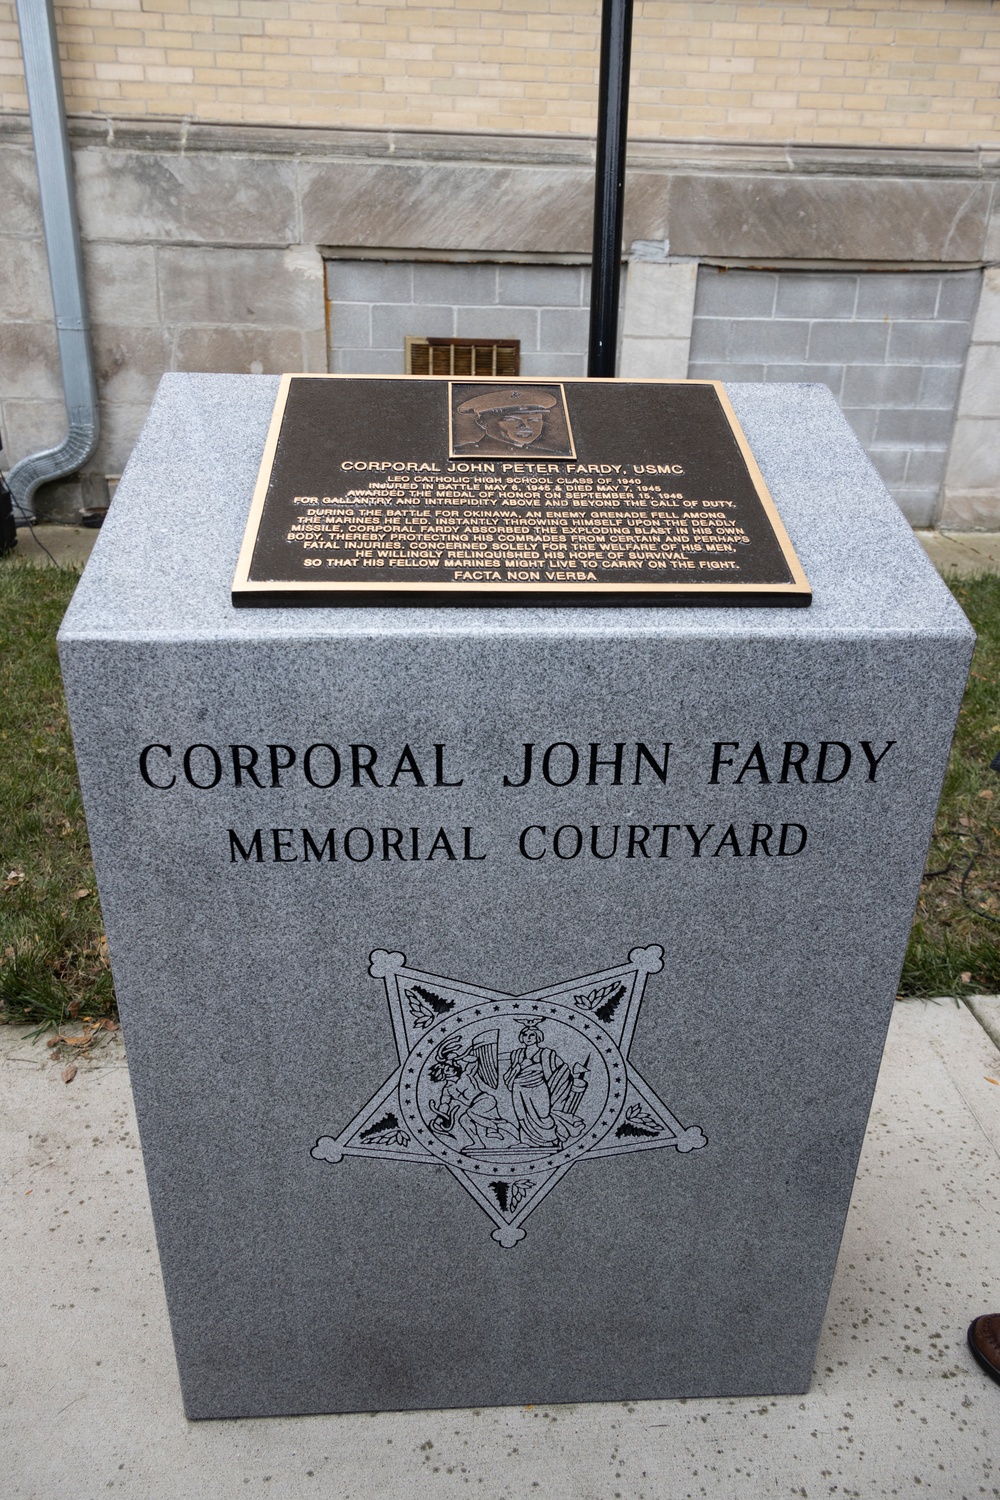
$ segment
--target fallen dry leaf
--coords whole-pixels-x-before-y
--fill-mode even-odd
[[[49,1039],[46,1044],[48,1048],[55,1048],[61,1039],[58,1035]]]
[[[67,1013],[73,1020],[78,1017],[82,1003],[80,999],[73,999],[67,1006]]]
[[[961,973],[960,978],[963,983],[971,983],[972,977],[971,972],[966,971]]]
[[[8,871],[5,878],[1,889],[5,891],[14,889],[26,879],[24,870],[14,868]]]
[[[986,1081],[996,1086],[1000,1086],[1000,1080],[984,1075]]]
[[[114,1032],[120,1029],[119,1023],[110,1019],[104,1019],[98,1023],[99,1028],[110,1032]]]
[[[994,796],[994,792],[989,789],[984,789],[978,793],[979,798],[983,799],[992,800]]]
[[[63,1070],[61,1075],[63,1083],[68,1084],[73,1081],[78,1071],[76,1064],[69,1064]]]
[[[78,900],[88,897],[92,894],[89,888],[79,888],[73,892],[73,899]]]

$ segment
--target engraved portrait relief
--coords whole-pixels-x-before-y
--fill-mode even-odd
[[[559,383],[491,385],[449,382],[451,457],[504,457],[508,458],[541,456],[571,459],[576,457],[563,385]]]

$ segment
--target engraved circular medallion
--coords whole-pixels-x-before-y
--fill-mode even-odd
[[[467,1172],[516,1175],[527,1169],[556,1168],[593,1149],[615,1125],[624,1106],[627,1080],[625,1063],[614,1041],[597,1021],[566,1005],[550,1001],[500,1000],[479,1002],[434,1024],[415,1044],[400,1072],[399,1099],[402,1116],[416,1141],[439,1160]]]

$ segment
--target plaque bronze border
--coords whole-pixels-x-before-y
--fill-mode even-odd
[[[500,604],[560,599],[560,603],[597,603],[619,599],[625,602],[735,602],[742,597],[748,606],[758,601],[807,607],[812,601],[812,590],[722,383],[716,380],[652,378],[625,381],[608,377],[567,377],[538,380],[537,384],[694,385],[714,387],[790,576],[789,583],[728,583],[714,579],[699,583],[667,582],[620,583],[540,582],[477,582],[472,585],[435,582],[383,582],[251,580],[249,574],[291,384],[294,379],[342,381],[440,381],[444,386],[455,382],[454,376],[360,375],[329,373],[289,372],[281,376],[231,590],[233,604],[292,605],[297,602],[337,603],[427,602],[436,606],[443,602]],[[525,376],[511,377],[478,377],[483,384],[529,384]],[[477,377],[468,377],[457,383],[475,383]],[[449,449],[451,435],[449,397]]]

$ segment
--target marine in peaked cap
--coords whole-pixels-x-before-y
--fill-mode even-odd
[[[530,454],[573,456],[559,398],[552,390],[524,385],[513,385],[486,391],[462,401],[455,407],[456,429],[456,453],[468,453],[483,456],[506,456],[530,450]],[[550,435],[546,431],[546,423],[551,414],[557,430]],[[468,440],[462,440],[462,431],[471,432]]]

